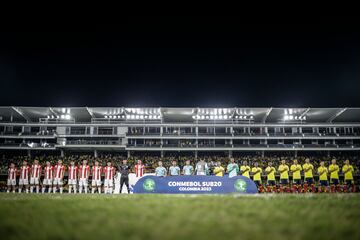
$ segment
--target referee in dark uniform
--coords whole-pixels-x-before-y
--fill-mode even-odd
[[[123,163],[118,165],[118,170],[121,175],[120,182],[120,194],[122,191],[123,184],[125,184],[127,188],[128,193],[130,193],[129,184],[129,176],[130,167],[127,163],[127,159],[122,160],[122,162]]]

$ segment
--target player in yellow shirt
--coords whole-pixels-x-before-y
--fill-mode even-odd
[[[297,159],[295,159],[294,158],[293,163],[290,167],[290,170],[292,174],[293,180],[293,190],[294,194],[296,192],[300,193],[301,191],[301,174],[302,168],[300,164],[299,165]]]
[[[338,174],[340,170],[339,166],[336,163],[336,159],[332,159],[331,164],[329,166],[330,179],[331,187],[331,192],[335,192],[335,187],[336,187],[338,192],[340,192],[339,178],[339,174]]]
[[[345,164],[342,168],[342,172],[344,173],[344,191],[347,191],[352,185],[352,192],[355,192],[356,189],[354,183],[353,174],[354,170],[353,166],[350,165],[349,160],[345,160]]]
[[[255,161],[254,166],[251,170],[251,172],[253,175],[253,180],[259,189],[259,192],[262,192],[262,186],[261,177],[262,169],[258,166],[258,162],[256,162]]]
[[[224,175],[225,169],[221,166],[221,162],[219,160],[216,164],[215,169],[214,167],[214,172],[215,176],[223,177]]]
[[[318,192],[321,192],[323,187],[325,188],[325,192],[327,192],[328,184],[328,170],[325,166],[324,160],[320,162],[320,167],[318,167],[317,172],[319,175],[319,179]]]
[[[282,160],[280,166],[279,164],[278,170],[280,174],[280,192],[283,192],[284,185],[288,192],[289,190],[289,186],[288,188],[289,180],[289,174],[288,176],[289,168],[287,164],[286,166],[286,161],[284,160]]]
[[[268,166],[265,170],[265,172],[267,175],[267,184],[272,186],[276,185],[275,177],[275,173],[276,171],[275,167],[272,166],[272,162],[270,162],[269,161]]]
[[[248,166],[247,161],[243,161],[243,164],[240,169],[241,175],[245,177],[250,178],[250,173],[249,175],[251,168],[250,170],[250,166]]]
[[[308,187],[310,184],[311,188],[311,191],[314,192],[315,192],[315,187],[313,178],[313,174],[314,166],[310,163],[310,159],[306,157],[305,162],[302,167],[304,172],[304,192],[306,192],[308,191]]]

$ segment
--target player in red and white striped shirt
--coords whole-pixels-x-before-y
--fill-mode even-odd
[[[25,187],[25,192],[28,193],[29,191],[28,187],[29,183],[29,181],[30,167],[28,166],[26,161],[23,161],[23,165],[20,168],[20,172],[19,185],[18,192],[21,193],[23,187],[24,189]]]
[[[145,168],[145,165],[143,165],[141,160],[138,160],[136,165],[135,166],[135,173],[137,178],[141,178],[143,176]]]
[[[57,186],[59,189],[61,195],[63,192],[63,180],[64,174],[66,169],[64,165],[63,165],[61,160],[58,160],[58,164],[54,166],[54,174],[53,187],[53,191],[55,194],[57,190]]]
[[[115,169],[112,165],[111,167],[111,162],[107,162],[107,166],[105,167],[104,168],[105,179],[104,182],[104,191],[106,195],[107,193],[112,194],[113,190],[113,182],[115,171]]]
[[[33,165],[31,166],[30,179],[30,193],[34,192],[33,191],[34,185],[36,188],[36,193],[39,193],[39,188],[40,178],[42,170],[42,169],[41,165],[40,165],[38,160],[35,160]]]
[[[84,190],[86,194],[88,190],[88,179],[90,172],[90,168],[87,164],[87,161],[85,160],[84,159],[82,165],[79,166],[79,173],[78,171],[79,177],[79,193],[82,193],[82,189],[84,186]]]
[[[71,160],[70,165],[68,168],[68,179],[69,191],[67,192],[71,193],[73,187],[73,192],[76,193],[77,178],[78,168],[79,167],[75,166],[75,162]]]
[[[8,169],[8,174],[7,185],[8,187],[7,192],[9,193],[11,190],[14,194],[15,192],[16,184],[16,180],[17,170],[14,163],[11,163],[9,168]]]
[[[51,163],[48,161],[47,160],[46,165],[44,168],[44,177],[43,182],[42,193],[45,193],[46,188],[48,188],[48,193],[51,193],[53,180],[54,173],[53,175],[54,169],[52,165],[51,167]]]
[[[95,161],[95,163],[93,167],[92,168],[92,184],[91,182],[92,190],[91,188],[92,193],[95,193],[95,190],[97,187],[99,195],[101,192],[101,180],[102,166],[99,166],[99,162],[97,161]]]

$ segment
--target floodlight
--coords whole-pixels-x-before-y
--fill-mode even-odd
[[[294,116],[292,115],[290,115],[289,118],[291,120],[293,120]]]
[[[284,120],[289,120],[289,116],[287,115],[285,115],[284,118]]]

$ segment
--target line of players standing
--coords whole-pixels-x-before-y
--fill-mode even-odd
[[[262,179],[263,170],[259,166],[257,162],[255,162],[253,167],[250,167],[245,160],[240,168],[232,157],[225,171],[220,162],[215,163],[212,171],[215,176],[223,177],[227,172],[230,177],[241,175],[248,178],[252,177],[260,192],[292,192],[296,193],[305,192],[351,192],[355,192],[356,188],[353,176],[354,168],[349,164],[349,160],[346,160],[345,163],[341,169],[336,163],[336,159],[332,159],[330,166],[326,168],[324,160],[320,162],[320,166],[315,170],[309,159],[306,159],[304,164],[300,165],[297,160],[293,160],[293,164],[289,167],[283,159],[277,170],[273,167],[272,162],[269,162],[267,167],[265,168],[266,182],[263,186]],[[173,161],[167,172],[161,161],[158,162],[158,166],[155,170],[155,175],[160,177],[182,175],[207,175],[210,169],[208,165],[204,160],[200,160],[196,165],[194,169],[188,160],[182,170],[177,165],[176,161]],[[318,173],[319,178],[317,190],[315,186],[314,172]],[[339,179],[339,174],[340,170],[344,175],[344,181],[342,186]],[[275,175],[277,171],[280,175],[279,185],[277,187]],[[289,173],[292,173],[292,183],[290,186]],[[304,176],[304,181],[302,181],[301,171]]]
[[[40,164],[38,160],[34,160],[34,162],[30,167],[26,161],[24,161],[18,170],[13,162],[11,163],[8,172],[7,186],[8,186],[7,192],[16,192],[16,187],[20,194],[23,190],[27,193],[40,192],[45,193],[58,192],[63,193],[64,180],[65,171],[68,171],[68,192],[71,193],[88,193],[88,190],[91,171],[91,193],[102,192],[102,185],[105,193],[111,194],[113,192],[114,182],[114,178],[116,178],[118,172],[120,175],[120,194],[124,185],[126,186],[129,194],[129,174],[131,169],[126,160],[117,165],[117,169],[113,166],[111,162],[107,162],[106,166],[101,166],[97,160],[91,168],[84,159],[80,165],[76,165],[74,161],[71,161],[69,166],[65,167],[60,159],[53,167],[48,160],[43,168]],[[139,160],[134,169],[136,177],[141,177],[144,173],[145,167],[140,160]],[[102,182],[102,175],[104,175],[104,185]],[[17,178],[19,175],[18,186],[17,188]],[[40,180],[43,175],[42,185]]]

